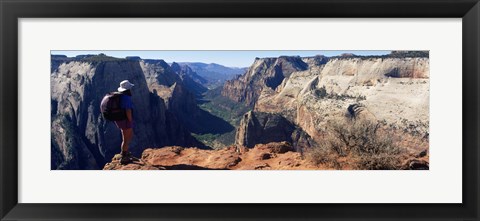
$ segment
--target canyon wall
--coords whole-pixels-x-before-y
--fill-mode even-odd
[[[240,76],[233,80],[226,81],[222,91],[222,95],[231,99],[237,102],[244,102],[248,105],[253,105],[256,101],[262,90],[275,90],[277,86],[281,84],[284,79],[289,77],[292,72],[306,70],[309,66],[299,57],[288,57],[285,56],[277,58],[256,58],[254,62],[245,74]]]

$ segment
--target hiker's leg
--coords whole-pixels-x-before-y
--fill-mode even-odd
[[[121,147],[121,151],[122,155],[123,155],[125,148],[125,144],[126,144],[125,139],[126,139],[125,136],[125,129],[121,129],[122,139]],[[129,148],[127,147],[126,147],[127,150]]]
[[[122,129],[122,152],[126,153],[127,151],[128,153],[128,148],[131,140],[133,136],[133,130],[132,128],[128,128],[126,129]]]

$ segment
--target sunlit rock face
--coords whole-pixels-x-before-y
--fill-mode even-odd
[[[318,139],[322,134],[329,123],[339,117],[352,117],[373,119],[384,122],[392,127],[407,130],[414,128],[420,133],[428,135],[429,113],[429,61],[428,54],[406,56],[397,51],[387,56],[364,56],[346,55],[328,58],[323,56],[283,59],[288,66],[282,73],[288,73],[281,76],[274,73],[279,66],[279,58],[257,59],[246,74],[226,83],[223,89],[223,94],[233,100],[250,104],[256,112],[273,113],[281,115],[293,124],[301,128],[313,138]],[[272,87],[268,79],[283,79]],[[357,114],[349,111],[349,107],[356,106]]]
[[[274,90],[281,84],[284,79],[289,77],[293,72],[305,70],[309,67],[300,57],[280,57],[278,58],[257,58],[245,74],[240,76],[233,80],[227,81],[224,86],[222,91],[222,95],[238,102],[244,102],[248,105],[253,105],[256,101],[263,90]]]

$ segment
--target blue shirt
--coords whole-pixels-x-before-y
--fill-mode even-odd
[[[133,109],[133,104],[131,98],[131,96],[126,95],[122,94],[121,97],[121,99],[120,104],[122,109]]]

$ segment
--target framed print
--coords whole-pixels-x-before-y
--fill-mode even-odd
[[[479,4],[477,0],[456,1],[444,0],[422,1],[246,1],[91,1],[5,1],[1,2],[1,136],[1,220],[53,219],[80,220],[98,219],[155,220],[183,219],[254,220],[290,219],[297,220],[362,220],[366,219],[421,220],[433,219],[478,220],[478,179],[479,159],[478,144]]]

